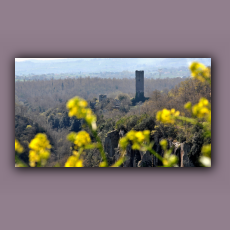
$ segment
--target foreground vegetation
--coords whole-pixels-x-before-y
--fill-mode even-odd
[[[198,63],[193,63],[190,68],[192,73],[193,79],[188,79],[172,89],[162,91],[156,90],[151,94],[150,99],[141,105],[132,106],[130,94],[119,93],[107,99],[100,103],[94,98],[86,100],[76,97],[68,101],[66,110],[63,104],[66,104],[59,100],[60,106],[56,109],[44,109],[29,107],[30,111],[30,117],[24,117],[26,112],[28,116],[28,111],[23,110],[23,106],[17,105],[18,113],[15,124],[16,138],[20,136],[19,141],[24,144],[23,147],[15,140],[16,158],[16,166],[56,166],[77,167],[81,166],[90,167],[94,167],[121,166],[125,159],[127,144],[131,144],[133,149],[144,151],[149,151],[162,161],[163,166],[170,167],[177,165],[177,158],[167,148],[166,140],[161,141],[161,145],[165,152],[163,157],[159,156],[152,148],[152,136],[158,135],[164,138],[176,140],[181,142],[186,141],[192,144],[191,154],[197,167],[201,164],[205,166],[210,166],[211,152],[211,90],[210,92],[211,80],[210,69]],[[111,165],[105,152],[102,144],[107,132],[115,128],[119,130],[124,129],[128,135],[120,139],[120,147],[122,151],[121,157],[116,163]],[[113,104],[119,101],[119,109],[115,108]],[[71,131],[68,135],[68,141],[63,137],[63,133],[67,134]],[[52,137],[61,138],[57,141],[52,141]],[[26,150],[27,154],[22,153],[23,148]],[[18,131],[20,126],[23,132]],[[35,139],[30,139],[35,135]],[[23,92],[22,89],[17,92]],[[26,138],[30,136],[29,140]]]

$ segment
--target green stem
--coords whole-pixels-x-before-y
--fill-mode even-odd
[[[155,156],[160,160],[163,162],[163,157],[162,157],[156,152],[151,148],[147,146],[147,150]]]
[[[125,156],[121,157],[117,160],[118,161],[114,163],[111,167],[118,167],[125,162],[126,158]]]
[[[189,122],[189,123],[196,124],[198,121],[195,119],[184,117],[182,116],[179,116],[175,117],[176,119]]]
[[[98,148],[102,157],[104,162],[106,162],[107,167],[108,165],[107,158],[105,153],[103,147],[101,140],[98,136],[97,132],[95,130],[94,131],[90,125],[89,126],[89,127],[91,131],[91,132],[95,138],[98,143]]]

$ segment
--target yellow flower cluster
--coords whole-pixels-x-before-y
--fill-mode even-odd
[[[65,167],[83,167],[83,163],[81,159],[80,161],[79,158],[77,155],[74,155],[70,156],[65,164]]]
[[[89,134],[85,131],[84,130],[77,133],[73,132],[71,132],[67,137],[67,139],[74,143],[75,144],[75,148],[79,148],[84,147],[90,144],[91,143],[91,139]]]
[[[211,158],[211,144],[208,144],[203,146],[201,151],[203,154],[203,155]]]
[[[165,168],[166,167],[177,167],[177,163],[178,159],[176,155],[172,155],[171,152],[171,150],[167,150],[168,144],[167,140],[165,139],[164,139],[160,141],[160,144],[165,153],[164,154],[164,158],[163,156],[162,162]]]
[[[20,145],[19,141],[15,139],[15,151],[19,153],[22,153],[24,151],[22,146]]]
[[[132,143],[132,149],[140,150],[143,146],[144,141],[145,142],[149,143],[150,134],[150,130],[138,131],[130,130],[125,137],[121,138],[119,142],[119,146],[123,149],[127,149],[126,148],[130,140]]]
[[[176,155],[173,155],[165,154],[162,162],[163,162],[164,167],[178,167],[177,164],[178,159]]]
[[[208,144],[203,146],[201,151],[203,155],[199,158],[199,162],[205,167],[211,167],[211,144]]]
[[[69,110],[69,115],[70,117],[74,116],[78,119],[85,119],[86,122],[95,130],[96,130],[96,117],[93,113],[91,109],[87,107],[88,105],[87,101],[79,97],[75,97],[71,99],[67,102],[67,105],[66,105]]]
[[[164,139],[160,141],[160,144],[163,150],[166,150],[168,146],[168,143],[166,139]]]
[[[192,107],[192,111],[193,115],[194,115],[199,118],[207,117],[208,121],[212,122],[211,121],[211,107],[207,99],[203,98],[200,98],[199,103],[195,105]]]
[[[164,109],[162,111],[158,111],[156,116],[157,120],[162,122],[163,123],[169,123],[174,124],[175,122],[175,117],[179,116],[180,114],[180,112],[175,110],[174,108],[170,110]]]
[[[45,134],[40,133],[36,135],[34,139],[30,141],[29,148],[31,149],[29,152],[29,163],[31,167],[35,167],[36,163],[41,163],[41,164],[43,167],[50,156],[50,152],[51,146],[47,137]]]
[[[191,102],[190,101],[188,102],[184,105],[184,108],[190,110],[192,106]]]
[[[193,77],[203,82],[204,82],[207,80],[205,79],[209,79],[211,75],[210,70],[209,68],[202,64],[197,62],[193,62],[189,67],[189,68],[191,72],[192,77]]]
[[[102,161],[99,165],[99,167],[107,167],[108,166],[106,162],[104,161]]]

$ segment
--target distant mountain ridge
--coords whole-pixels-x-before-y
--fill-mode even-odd
[[[160,68],[176,68],[188,66],[189,62],[196,61],[200,62],[206,65],[211,65],[211,58],[96,58],[88,59],[71,58],[67,59],[47,60],[29,60],[21,62],[15,62],[15,75],[21,76],[22,75],[37,74],[35,75],[44,74],[48,74],[52,73],[56,74],[67,73],[84,73],[113,72],[132,71],[139,70],[152,71],[156,70]]]

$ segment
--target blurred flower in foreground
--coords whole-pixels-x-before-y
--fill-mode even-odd
[[[24,151],[22,146],[20,145],[19,141],[15,139],[15,151],[19,153],[22,153]]]
[[[68,140],[74,143],[76,148],[81,148],[81,147],[85,148],[84,147],[91,143],[91,139],[89,134],[85,131],[81,131],[77,133],[73,132],[71,132],[67,137]]]
[[[189,68],[191,72],[191,76],[201,81],[201,82],[205,82],[206,80],[210,80],[211,74],[210,68],[207,67],[201,63],[195,62],[193,62],[189,67]]]
[[[174,124],[175,122],[175,118],[179,116],[180,114],[180,112],[175,110],[174,108],[170,110],[164,109],[162,111],[158,111],[156,116],[157,120],[162,122],[163,123],[169,123]]]
[[[205,98],[200,98],[200,99],[199,103],[195,105],[192,107],[192,111],[193,115],[194,115],[199,118],[201,118],[206,117],[211,119],[211,107],[207,99]]]
[[[65,167],[83,167],[83,161],[78,159],[80,158],[79,157],[75,155],[71,155],[73,156],[70,156],[65,164]]]
[[[185,109],[190,110],[191,110],[192,106],[192,104],[189,100],[189,102],[187,102],[184,106]]]
[[[205,167],[211,167],[211,158],[210,157],[202,156],[201,156],[199,160],[201,164]]]
[[[160,141],[160,144],[162,148],[164,151],[164,156],[162,162],[165,168],[166,167],[178,167],[178,164],[177,166],[178,159],[176,155],[171,154],[171,150],[167,150],[168,144],[168,143],[166,139],[164,139]]]
[[[211,167],[211,144],[208,144],[203,146],[201,151],[202,153],[202,155],[199,160],[202,165],[206,167]]]
[[[150,138],[150,131],[148,130],[141,131],[137,131],[131,130],[132,131],[128,132],[126,136],[120,139],[119,144],[120,148],[121,147],[124,151],[131,140],[132,144],[132,149],[141,150],[141,149],[144,150],[143,147],[144,142],[146,142],[146,144],[149,144]]]
[[[91,126],[93,130],[96,130],[97,126],[96,125],[96,117],[93,113],[91,109],[87,107],[88,105],[87,101],[79,97],[74,97],[68,101],[66,106],[69,110],[69,115],[70,117],[74,116],[78,119],[85,119],[86,122]]]
[[[35,167],[36,165],[36,163],[41,163],[41,166],[44,166],[49,158],[50,156],[50,152],[51,146],[47,137],[45,134],[40,133],[36,135],[34,139],[30,141],[29,148],[31,149],[29,152],[29,163],[31,167]]]
[[[107,163],[103,161],[99,164],[99,167],[108,167]]]

